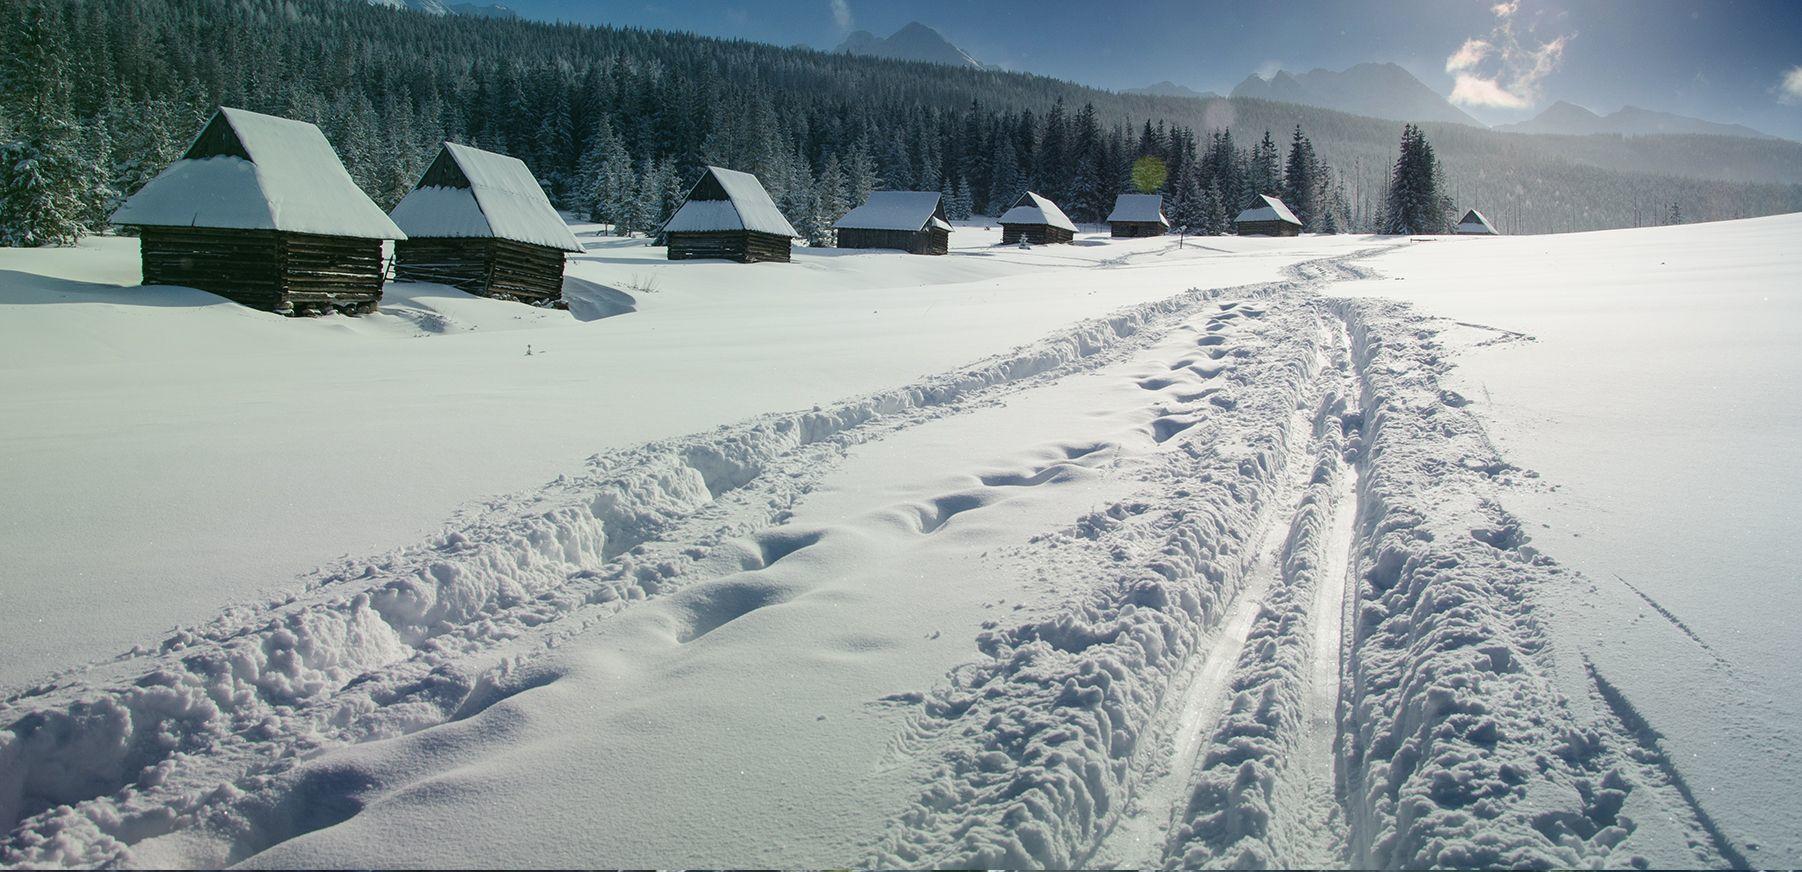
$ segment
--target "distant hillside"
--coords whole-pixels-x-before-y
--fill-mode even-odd
[[[1159,96],[1182,97],[1200,99],[1213,99],[1222,96],[1212,91],[1201,92],[1166,80],[1144,87],[1124,89],[1121,93],[1128,94]]]
[[[1078,119],[1099,128],[1103,141],[1136,147],[1143,124],[1196,136],[1199,151],[1212,132],[1229,129],[1241,150],[1268,131],[1284,148],[1298,123],[1345,184],[1357,226],[1368,226],[1393,160],[1402,122],[1289,102],[1116,93],[1041,76],[960,65],[935,65],[668,32],[390,11],[346,0],[41,0],[67,63],[52,68],[80,128],[102,130],[109,173],[120,192],[132,192],[185,145],[199,120],[221,103],[319,123],[355,179],[382,204],[392,204],[411,187],[445,138],[502,151],[524,160],[565,208],[578,209],[613,155],[628,174],[688,179],[705,162],[762,172],[775,194],[834,172],[897,188],[947,190],[968,177],[973,193],[993,195],[1004,165],[1014,182],[1074,186],[1068,153],[1047,160],[1045,131],[1055,112],[1068,135]],[[1521,136],[1458,123],[1424,123],[1459,207],[1481,209],[1508,232],[1627,227],[1678,202],[1688,220],[1705,220],[1802,211],[1802,142],[1701,135]],[[22,5],[0,3],[0,33],[16,27]],[[1133,155],[1121,150],[1108,181],[1121,177]]]
[[[844,53],[889,59],[917,61],[960,67],[980,69],[985,66],[931,28],[918,22],[911,22],[887,38],[879,38],[867,31],[859,30],[850,34],[837,50]]]
[[[1435,121],[1484,126],[1401,67],[1391,63],[1362,63],[1338,73],[1318,68],[1299,75],[1280,70],[1268,80],[1253,74],[1232,90],[1231,96],[1308,105],[1372,117],[1411,122]]]
[[[497,3],[491,4],[482,4],[467,2],[447,2],[447,0],[367,0],[371,5],[397,9],[408,9],[433,15],[444,16],[452,15],[469,17],[507,19],[517,19],[517,13],[509,7]]]
[[[1599,115],[1585,108],[1560,100],[1529,121],[1495,126],[1498,131],[1521,133],[1571,135],[1615,134],[1631,136],[1679,134],[1695,134],[1773,139],[1777,138],[1742,125],[1711,122],[1690,117],[1629,106],[1605,116]]]

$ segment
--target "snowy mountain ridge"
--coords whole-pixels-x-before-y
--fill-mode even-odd
[[[1124,89],[1120,93],[1137,95],[1183,97],[1199,99],[1216,99],[1222,96],[1212,91],[1197,91],[1191,88],[1167,80],[1163,80],[1153,84],[1141,87]]]
[[[1613,134],[1626,135],[1694,134],[1732,136],[1760,139],[1774,139],[1778,138],[1743,125],[1721,123],[1628,105],[1605,116],[1566,101],[1558,101],[1533,118],[1522,122],[1498,125],[1493,129],[1504,132],[1569,135]]]
[[[891,59],[916,61],[983,70],[987,66],[952,43],[934,29],[916,21],[906,25],[887,38],[880,38],[868,31],[860,30],[852,32],[837,48],[838,52]]]
[[[1353,114],[1399,121],[1437,121],[1484,127],[1481,122],[1454,106],[1445,98],[1400,66],[1392,63],[1360,63],[1339,72],[1318,68],[1297,75],[1281,69],[1267,79],[1255,74],[1249,76],[1231,91],[1231,96],[1315,106]]]
[[[446,2],[446,0],[367,0],[372,5],[401,10],[411,10],[439,16],[459,16],[504,19],[518,19],[518,12],[500,3],[480,4],[469,2]]]

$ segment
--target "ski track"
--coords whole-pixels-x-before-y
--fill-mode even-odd
[[[1743,864],[1743,855],[1721,835],[1637,711],[1585,660],[1604,718],[1582,722],[1555,689],[1531,591],[1572,575],[1536,549],[1501,504],[1516,470],[1500,458],[1462,397],[1439,386],[1447,358],[1431,319],[1397,303],[1315,297],[1331,282],[1367,275],[1353,263],[1376,250],[1295,265],[1279,283],[1190,292],[1078,324],[993,358],[891,391],[593,457],[584,473],[464,510],[427,543],[317,571],[294,596],[222,615],[108,662],[70,671],[0,702],[0,866],[133,865],[133,844],[199,827],[224,835],[220,866],[357,814],[356,803],[325,800],[291,769],[325,751],[461,720],[559,676],[535,664],[543,652],[632,606],[710,579],[770,566],[814,545],[819,536],[782,523],[850,447],[1106,365],[1146,357],[1145,451],[1130,464],[1134,494],[1034,540],[1111,556],[1111,568],[1059,603],[984,625],[971,658],[929,691],[883,698],[910,711],[877,771],[909,767],[920,789],[863,848],[862,861],[879,866],[1065,867],[1103,863],[1174,867],[1646,865],[1632,814],[1666,816],[1691,836],[1691,856],[1658,853],[1652,861]],[[741,585],[687,598],[683,642],[790,594],[776,586]],[[1073,473],[1099,446],[1065,447],[1065,462],[980,477],[984,489],[1030,487]],[[983,501],[955,493],[916,507],[923,535]],[[1181,337],[1184,354],[1148,361]]]
[[[193,825],[306,758],[333,747],[401,735],[482,711],[526,657],[633,604],[700,580],[766,565],[778,556],[760,539],[851,445],[1120,359],[1152,342],[1224,293],[1257,296],[1301,289],[1341,274],[1336,266],[1307,264],[1291,268],[1287,282],[1189,292],[1088,320],[1002,355],[904,387],[805,412],[773,414],[719,430],[595,456],[584,475],[562,477],[536,492],[497,499],[461,512],[432,540],[370,559],[348,560],[314,574],[299,593],[262,606],[232,608],[204,626],[185,629],[107,662],[65,673],[0,702],[0,819],[11,832],[0,842],[0,863],[89,865],[130,861],[130,844]]]

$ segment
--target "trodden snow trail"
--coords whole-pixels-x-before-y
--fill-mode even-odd
[[[1571,578],[1501,505],[1516,474],[1439,379],[1449,365],[1431,319],[1380,301],[1321,300],[1312,293],[1359,271],[1336,257],[1296,267],[1290,281],[1188,293],[1081,324],[989,360],[885,393],[596,457],[584,474],[468,512],[427,544],[329,569],[302,595],[245,611],[7,700],[0,709],[0,863],[8,865],[374,865],[386,833],[409,834],[408,803],[442,825],[415,856],[462,859],[502,838],[515,843],[493,856],[531,866],[659,859],[717,866],[744,860],[915,866],[1230,865],[1472,866],[1713,865],[1741,856],[1702,813],[1650,726],[1600,672],[1592,675],[1599,715],[1582,715],[1557,693],[1533,591]],[[716,706],[696,677],[723,670],[783,704]],[[472,826],[539,804],[498,831]],[[594,808],[593,785],[632,801]],[[548,784],[519,772],[581,772]],[[583,742],[635,751],[605,756]],[[551,808],[545,792],[575,789]]]
[[[1161,864],[1171,820],[1185,805],[1199,754],[1233,698],[1243,652],[1256,627],[1265,620],[1272,591],[1282,585],[1295,515],[1305,510],[1311,457],[1329,409],[1338,399],[1324,376],[1297,402],[1290,428],[1316,434],[1309,441],[1295,441],[1281,464],[1288,472],[1271,507],[1258,522],[1261,527],[1253,562],[1241,585],[1231,593],[1225,616],[1197,645],[1197,663],[1185,669],[1178,678],[1141,754],[1147,759],[1133,764],[1139,773],[1129,784],[1129,800],[1094,852],[1076,865],[1144,868]],[[1228,336],[1232,328],[1223,325],[1244,315],[1229,309],[1208,319],[1209,336]],[[1342,335],[1337,342],[1321,342],[1316,356],[1343,360]],[[1312,326],[1322,340],[1338,333],[1336,320],[1331,328],[1318,322]]]
[[[429,543],[322,571],[302,593],[259,608],[236,609],[207,624],[15,696],[0,704],[1,817],[11,831],[0,843],[0,863],[34,865],[128,863],[133,845],[215,817],[241,793],[265,788],[298,761],[337,747],[408,734],[482,711],[524,658],[632,607],[708,578],[772,564],[788,546],[775,527],[849,447],[1124,358],[1157,342],[1225,294],[1257,299],[1299,293],[1337,275],[1337,259],[1293,269],[1288,281],[1225,289],[1200,290],[1122,310],[977,364],[898,389],[807,412],[769,415],[741,425],[595,457],[586,475],[562,477],[538,492],[495,500],[460,516]],[[1190,430],[1210,410],[1230,411],[1231,398],[1199,394],[1186,404],[1204,411],[1173,411],[1151,423],[1154,442],[1193,452]],[[284,828],[264,826],[219,856],[228,862],[281,836]],[[1200,346],[1190,369],[1218,373],[1223,349]]]

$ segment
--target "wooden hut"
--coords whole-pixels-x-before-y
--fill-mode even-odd
[[[1475,209],[1470,209],[1455,227],[1453,233],[1460,235],[1500,235],[1499,233],[1485,216]]]
[[[143,284],[182,285],[210,291],[247,306],[287,314],[375,310],[383,287],[383,241],[405,239],[405,234],[358,188],[321,132],[313,124],[230,108],[220,108],[181,157],[125,202],[112,216],[112,223],[140,230]]]
[[[401,279],[443,283],[473,294],[545,305],[561,301],[565,254],[584,250],[552,206],[528,168],[519,159],[446,141],[420,181],[389,215],[408,238],[396,244],[396,275]]]
[[[942,196],[939,192],[879,191],[871,194],[867,202],[849,212],[835,223],[837,247],[896,249],[914,254],[946,255],[951,227],[943,207]]]
[[[1164,236],[1172,225],[1162,211],[1162,194],[1122,194],[1117,196],[1113,210],[1107,218],[1111,231],[1111,236],[1117,238],[1138,238]]]
[[[763,261],[789,262],[791,242],[798,234],[776,206],[760,182],[750,174],[707,165],[702,176],[690,190],[681,205],[660,231],[668,246],[668,259],[725,259],[748,263]]]
[[[998,221],[1003,231],[1003,243],[1017,243],[1023,240],[1031,244],[1067,243],[1072,242],[1077,228],[1055,203],[1028,190]]]
[[[1242,211],[1234,220],[1239,235],[1298,236],[1303,224],[1280,199],[1266,195],[1259,195],[1253,206]]]

